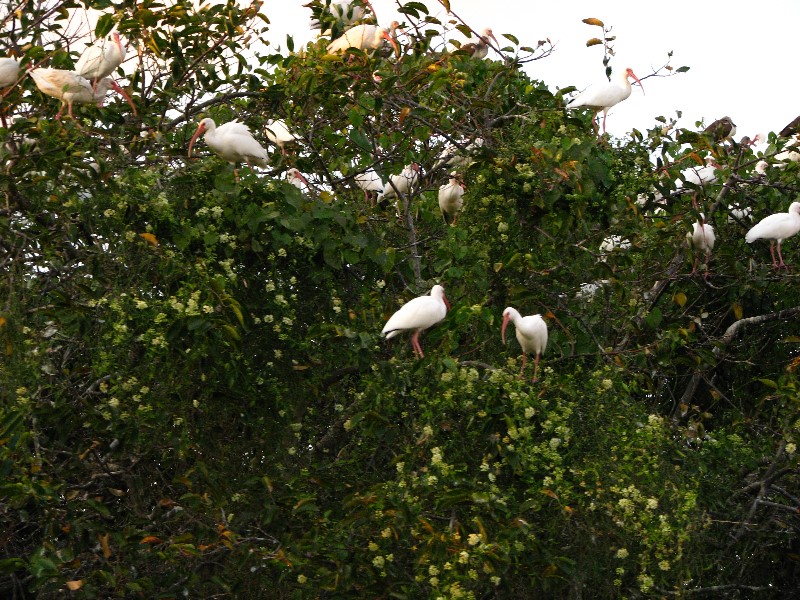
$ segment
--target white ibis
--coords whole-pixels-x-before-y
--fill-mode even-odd
[[[355,48],[365,51],[373,51],[382,47],[384,40],[389,42],[393,46],[396,56],[399,56],[400,52],[399,46],[395,40],[390,34],[389,30],[376,25],[366,24],[361,24],[349,29],[340,37],[328,44],[327,48],[327,52],[332,54],[337,53],[341,53],[350,48]],[[391,28],[395,28],[397,24],[393,23]]]
[[[547,326],[541,315],[537,314],[523,317],[514,307],[507,307],[503,312],[503,320],[501,332],[502,341],[505,346],[505,332],[509,322],[513,322],[517,339],[523,352],[523,362],[520,377],[524,376],[528,353],[535,353],[535,369],[533,381],[538,381],[538,369],[540,358],[544,352],[547,344],[548,334]]]
[[[604,255],[608,254],[617,250],[625,250],[630,249],[631,243],[629,240],[618,235],[612,235],[604,238],[599,247],[600,252]]]
[[[388,199],[397,197],[398,193],[404,195],[409,194],[418,181],[420,176],[421,169],[418,163],[412,163],[404,168],[400,174],[390,176],[389,180],[385,185],[383,191],[383,197]]]
[[[715,244],[715,234],[712,226],[705,222],[703,214],[701,212],[699,220],[693,223],[693,231],[686,234],[687,241],[689,245],[695,253],[695,257],[692,274],[696,273],[700,253],[706,254],[706,262],[705,277],[708,276],[710,256]]]
[[[238,182],[238,170],[235,166],[241,162],[245,162],[251,167],[255,165],[265,168],[268,163],[268,156],[266,151],[252,135],[248,127],[244,124],[237,121],[230,121],[217,127],[213,119],[204,117],[200,122],[190,141],[188,149],[188,156],[191,157],[194,143],[202,133],[208,146],[220,157],[234,165],[234,175]]]
[[[446,144],[439,156],[437,161],[430,170],[434,171],[446,165],[451,171],[455,170],[468,168],[474,161],[472,155],[477,149],[482,147],[484,143],[484,139],[479,137],[465,146],[465,150],[463,152],[455,145],[451,143]]]
[[[374,206],[375,196],[382,196],[385,185],[381,178],[373,168],[367,170],[354,176],[355,184],[364,191],[365,199],[371,200],[371,206]]]
[[[434,285],[429,295],[416,297],[405,304],[390,317],[381,332],[388,340],[404,331],[410,330],[414,332],[411,338],[412,349],[419,358],[423,358],[424,354],[419,342],[419,336],[422,331],[442,321],[445,317],[450,305],[446,297],[444,288],[440,285]]]
[[[489,48],[488,41],[490,37],[495,43],[495,44],[499,46],[498,42],[490,28],[484,28],[479,35],[475,37],[474,41],[468,43],[461,46],[461,50],[476,59],[484,59],[488,54]]]
[[[285,144],[302,138],[298,135],[291,132],[285,122],[280,119],[276,119],[267,122],[265,126],[265,131],[268,139],[279,147],[282,155],[286,155]]]
[[[104,78],[98,82],[95,90],[89,81],[74,71],[44,68],[37,68],[29,72],[39,90],[43,93],[61,100],[62,106],[55,118],[60,119],[66,105],[68,111],[68,115],[73,118],[72,107],[73,103],[83,104],[94,103],[101,107],[107,92],[111,87],[121,94],[128,102],[136,115],[135,108],[129,96],[110,78]]]
[[[286,180],[292,185],[301,190],[309,187],[308,181],[302,173],[296,168],[290,168],[286,173]]]
[[[567,108],[588,107],[594,110],[596,117],[599,112],[603,111],[603,133],[606,133],[606,119],[608,111],[614,106],[630,96],[632,88],[629,78],[633,78],[642,88],[644,94],[643,87],[639,79],[629,67],[622,71],[618,72],[610,82],[590,87],[568,102]]]
[[[332,0],[329,5],[325,7],[324,11],[329,13],[338,23],[342,29],[346,29],[351,25],[364,17],[365,11],[363,7],[353,4],[353,0]],[[313,18],[310,25],[312,29],[322,29],[323,25],[321,21]],[[322,35],[330,35],[330,30],[322,31]]]
[[[9,57],[0,57],[0,90],[11,86],[16,82],[19,77],[19,73],[20,67],[19,62],[17,59]]]
[[[448,183],[440,186],[438,194],[438,203],[446,224],[448,223],[455,226],[458,213],[463,207],[463,195],[466,188],[464,183],[457,178],[451,175]]]
[[[736,126],[730,117],[726,116],[714,121],[703,130],[703,133],[710,136],[715,141],[720,142],[727,139],[731,139],[736,133]]]
[[[123,61],[126,51],[118,32],[113,32],[109,36],[97,40],[85,49],[76,63],[74,71],[89,80],[95,85],[102,79],[111,75]]]
[[[705,158],[705,164],[702,166],[693,166],[683,170],[680,178],[676,180],[676,188],[682,188],[686,184],[690,184],[701,187],[713,183],[717,180],[716,170],[720,167],[711,154]]]
[[[796,234],[800,229],[800,202],[795,201],[791,203],[787,213],[775,213],[764,218],[747,232],[745,239],[748,244],[758,239],[770,239],[770,249],[774,268],[784,267],[788,269],[783,260],[781,252],[781,245],[782,241]],[[776,241],[780,264],[775,260],[774,248]]]

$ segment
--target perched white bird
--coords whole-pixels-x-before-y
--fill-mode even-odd
[[[507,307],[503,312],[503,320],[501,332],[502,341],[505,346],[505,332],[509,321],[513,322],[517,339],[523,352],[523,362],[520,377],[524,376],[528,353],[535,353],[535,369],[533,381],[538,381],[538,369],[540,358],[544,352],[547,344],[548,334],[547,326],[541,315],[537,314],[523,317],[514,307]]]
[[[463,196],[465,189],[465,184],[455,177],[451,176],[448,183],[440,186],[438,194],[438,203],[445,222],[455,226],[458,213],[463,207]]]
[[[6,88],[14,84],[19,77],[19,73],[20,67],[18,59],[7,57],[0,57],[0,89]]]
[[[328,44],[327,48],[327,52],[332,54],[337,53],[341,53],[350,48],[356,48],[365,51],[373,51],[382,47],[384,40],[388,41],[393,47],[397,56],[400,54],[400,49],[395,40],[390,34],[389,30],[376,25],[362,24],[349,29],[340,37]],[[392,25],[392,30],[398,25],[395,21]]]
[[[398,193],[405,195],[410,193],[419,180],[421,168],[418,163],[412,163],[406,166],[400,174],[390,176],[389,180],[385,185],[383,191],[383,198],[396,198]]]
[[[579,290],[574,297],[577,299],[582,299],[588,302],[592,301],[594,296],[606,285],[610,283],[610,280],[606,279],[602,279],[589,283],[582,283]]]
[[[286,155],[285,144],[296,140],[303,139],[299,135],[292,133],[284,121],[280,119],[276,119],[267,122],[265,126],[265,131],[268,139],[280,148],[282,155]]]
[[[497,46],[500,46],[498,42],[490,28],[484,28],[479,35],[475,36],[472,42],[470,42],[461,46],[460,50],[469,54],[472,58],[481,59],[485,58],[488,54],[489,47],[488,42],[489,38],[493,39]]]
[[[675,184],[677,189],[683,188],[687,184],[701,187],[707,184],[714,183],[717,179],[717,171],[719,164],[715,161],[714,157],[709,155],[705,159],[705,164],[702,166],[693,166],[683,170],[680,178],[676,180]]]
[[[268,156],[266,151],[252,135],[248,127],[244,124],[237,121],[230,121],[217,127],[213,119],[204,117],[200,122],[189,143],[188,156],[191,157],[194,143],[202,133],[208,146],[220,157],[234,165],[234,174],[238,182],[238,170],[235,166],[240,162],[245,162],[250,166],[256,165],[265,168],[268,164]]]
[[[75,71],[96,85],[98,81],[110,75],[117,69],[124,59],[126,52],[118,32],[112,32],[109,36],[97,40],[85,49],[75,65]]]
[[[69,116],[74,118],[72,111],[73,103],[84,104],[95,103],[99,106],[102,106],[106,93],[112,88],[121,94],[128,102],[136,115],[135,108],[130,98],[119,85],[110,78],[103,78],[97,84],[96,88],[93,88],[89,80],[72,71],[56,69],[38,68],[29,72],[39,90],[43,93],[61,100],[62,106],[55,118],[60,119],[66,105]]]
[[[370,200],[372,206],[374,207],[376,196],[382,196],[385,186],[385,184],[375,170],[371,168],[362,173],[358,173],[354,178],[356,185],[364,191],[365,199]]]
[[[788,212],[784,213],[775,213],[764,218],[747,232],[745,239],[748,244],[758,239],[770,239],[770,249],[774,268],[786,267],[781,254],[781,245],[782,241],[796,234],[800,229],[800,202],[791,202]],[[780,264],[775,259],[774,247],[776,242]]]
[[[700,218],[697,222],[693,223],[693,231],[686,234],[687,241],[695,254],[695,258],[693,267],[692,274],[696,273],[700,253],[706,254],[706,263],[705,276],[708,276],[710,256],[715,244],[715,234],[712,226],[705,222],[702,212]]]
[[[329,5],[324,8],[324,11],[330,14],[338,23],[342,29],[346,29],[351,25],[364,17],[365,11],[363,7],[353,4],[353,0],[332,0]],[[310,25],[312,29],[322,29],[323,25],[320,20],[312,18]],[[322,35],[330,35],[330,28],[322,32]]]
[[[728,216],[727,221],[730,223],[735,223],[748,220],[750,219],[752,212],[752,208],[748,206],[743,207],[738,204],[731,204],[728,208]]]
[[[430,170],[433,171],[445,166],[451,171],[468,168],[474,161],[472,156],[475,151],[483,146],[484,142],[482,138],[478,137],[473,141],[466,145],[464,151],[460,150],[457,146],[451,143],[446,144],[439,156],[437,161]]]
[[[629,240],[618,235],[614,235],[604,238],[599,247],[600,252],[602,253],[601,260],[605,260],[607,254],[609,254],[617,250],[627,250],[631,248],[631,243]]]
[[[286,180],[292,185],[296,187],[301,190],[309,187],[309,182],[301,172],[296,168],[290,168],[286,173]]]
[[[411,340],[412,348],[419,358],[423,358],[424,354],[419,342],[419,336],[422,331],[438,323],[444,319],[450,306],[445,294],[444,288],[440,285],[434,285],[429,295],[417,297],[409,301],[393,314],[387,322],[381,332],[388,340],[406,330],[414,330]]]
[[[610,82],[590,87],[568,102],[567,108],[588,107],[594,110],[596,117],[599,112],[603,111],[603,132],[606,133],[606,119],[608,111],[614,106],[630,96],[632,88],[629,78],[633,78],[642,88],[644,94],[643,87],[640,80],[634,73],[630,67],[618,73]]]

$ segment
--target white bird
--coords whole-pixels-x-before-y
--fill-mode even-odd
[[[442,321],[445,317],[450,305],[446,297],[444,288],[440,285],[434,285],[429,295],[417,297],[409,301],[393,314],[387,322],[381,332],[388,340],[406,330],[414,330],[411,340],[412,348],[419,358],[423,358],[424,354],[419,342],[419,336],[422,331]]]
[[[117,69],[124,59],[126,52],[118,32],[114,32],[104,38],[98,39],[84,50],[76,64],[74,70],[82,76],[88,79],[96,85],[98,81],[110,75]]]
[[[605,255],[615,251],[616,250],[627,250],[631,248],[631,243],[629,240],[618,235],[614,235],[604,238],[599,247],[599,249],[602,254],[602,259],[605,260]]]
[[[371,206],[374,206],[375,196],[382,196],[385,185],[381,178],[373,168],[371,168],[364,172],[356,174],[354,178],[356,185],[364,191],[365,199],[371,200]],[[376,193],[373,196],[372,192]]]
[[[349,48],[355,48],[365,51],[376,50],[382,47],[384,40],[387,40],[394,48],[396,56],[399,56],[400,52],[399,46],[390,33],[388,29],[380,27],[376,25],[363,24],[350,28],[340,37],[328,44],[327,48],[327,52],[332,54],[343,52]],[[395,21],[392,25],[393,30],[398,25]]]
[[[286,155],[285,144],[297,140],[302,139],[302,137],[291,132],[285,122],[280,119],[276,119],[267,122],[265,126],[265,131],[268,139],[280,148],[282,155]]]
[[[439,156],[437,161],[430,170],[434,171],[446,165],[451,171],[467,168],[474,163],[472,155],[477,149],[482,147],[484,143],[483,138],[478,137],[473,141],[466,145],[463,152],[455,145],[451,143],[446,144]]]
[[[774,268],[786,267],[781,254],[781,245],[782,241],[796,234],[800,229],[800,202],[791,202],[788,212],[784,213],[775,213],[764,218],[747,232],[745,239],[748,244],[758,239],[770,239],[770,248]],[[775,260],[774,248],[776,241],[780,264]]]
[[[204,138],[208,146],[220,157],[234,165],[234,175],[238,182],[238,170],[235,166],[240,162],[245,162],[250,166],[256,165],[265,168],[268,164],[268,156],[266,151],[252,135],[248,127],[244,124],[237,121],[230,121],[217,127],[213,119],[204,117],[200,122],[189,143],[188,156],[191,157],[194,144],[198,137],[204,133]]]
[[[719,164],[715,161],[714,157],[709,155],[705,159],[705,164],[702,166],[693,166],[683,170],[680,178],[675,181],[676,188],[680,189],[687,184],[703,187],[704,185],[714,183],[717,179],[717,171]]]
[[[55,118],[60,119],[66,105],[68,111],[68,115],[73,118],[72,107],[73,103],[84,104],[95,103],[99,106],[103,105],[104,98],[109,89],[113,88],[127,100],[136,115],[135,108],[130,98],[119,85],[110,78],[104,78],[99,81],[95,90],[87,79],[73,71],[44,68],[30,70],[30,74],[39,90],[43,93],[61,100],[62,106]]]
[[[463,208],[463,196],[465,189],[465,184],[455,177],[451,176],[448,183],[440,186],[438,194],[438,203],[446,224],[450,218],[450,224],[455,226],[458,213]]]
[[[14,84],[19,77],[19,73],[20,67],[19,62],[17,59],[9,57],[0,57],[0,89],[6,88]]]
[[[632,88],[629,78],[633,78],[642,88],[644,94],[643,87],[639,79],[629,67],[620,72],[610,82],[590,87],[568,102],[567,108],[588,107],[594,110],[596,117],[599,112],[603,111],[603,132],[606,133],[606,119],[608,111],[614,106],[630,96]]]
[[[342,29],[346,29],[355,22],[363,18],[365,14],[364,8],[353,4],[353,0],[332,0],[329,5],[325,7],[324,11],[330,14],[338,23]],[[323,25],[319,20],[312,18],[310,25],[312,29],[322,29]],[[330,35],[330,29],[322,32],[322,35]]]
[[[695,253],[695,257],[692,274],[696,273],[700,253],[706,254],[706,263],[705,276],[708,276],[710,256],[715,244],[715,234],[712,226],[705,222],[703,214],[701,212],[699,220],[693,223],[693,231],[686,234],[687,241]]]
[[[286,173],[286,180],[292,185],[296,187],[301,190],[309,187],[308,181],[302,173],[296,168],[290,168]]]
[[[389,181],[384,185],[383,194],[383,198],[396,198],[398,193],[404,195],[409,194],[419,180],[421,170],[418,163],[412,163],[404,168],[400,174],[390,176]]]
[[[472,42],[462,45],[460,49],[470,55],[472,58],[481,59],[485,58],[488,54],[489,48],[488,41],[490,37],[499,47],[499,43],[490,28],[484,28],[479,35],[475,36]]]
[[[546,323],[539,314],[522,317],[520,313],[513,307],[507,307],[503,312],[503,320],[501,332],[502,341],[505,346],[505,332],[509,321],[513,322],[517,339],[521,347],[523,354],[522,368],[520,372],[520,377],[524,376],[528,353],[535,353],[535,369],[533,381],[538,381],[538,369],[540,358],[544,352],[547,344],[548,334]]]

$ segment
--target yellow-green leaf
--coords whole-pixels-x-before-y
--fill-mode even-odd
[[[687,296],[683,293],[681,292],[677,292],[673,297],[673,301],[681,307],[682,307],[686,304],[687,300]]]
[[[732,306],[735,318],[738,320],[742,319],[743,315],[743,307],[738,303],[734,303]]]
[[[586,42],[586,46],[589,47],[596,45],[602,44],[602,40],[598,38],[591,38]]]

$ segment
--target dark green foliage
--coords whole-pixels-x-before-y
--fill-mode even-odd
[[[326,38],[286,55],[252,51],[255,39],[268,40],[258,5],[93,2],[85,6],[107,11],[94,32],[103,36],[113,25],[143,48],[143,61],[128,78],[140,117],[121,102],[76,108],[77,120],[53,121],[59,103],[39,93],[28,78],[3,94],[0,192],[0,531],[0,593],[5,597],[111,597],[358,598],[573,598],[664,597],[713,588],[733,597],[787,597],[797,590],[797,443],[798,429],[796,240],[783,245],[790,271],[772,270],[766,242],[744,243],[751,221],[786,208],[797,192],[797,163],[756,176],[753,150],[736,144],[683,146],[664,120],[621,141],[595,136],[587,119],[564,111],[562,99],[520,70],[517,56],[480,61],[431,47],[438,24],[423,3],[407,3],[404,12],[422,35],[396,60],[391,54],[326,56]],[[285,156],[271,146],[269,170],[235,169],[198,142],[195,159],[184,156],[196,122],[204,117],[245,122],[263,143],[265,121],[282,117],[302,135]],[[5,19],[1,47],[26,61],[70,68],[83,45],[43,44],[44,34],[62,31],[71,2]],[[399,305],[436,284],[443,283],[453,307],[443,322],[421,334],[426,358],[415,360],[405,334],[386,343],[378,332]],[[500,342],[501,311],[508,306],[546,318],[550,336],[538,383],[519,378],[519,344]],[[420,186],[409,197],[370,204],[353,178],[371,166],[385,180],[413,161],[423,166]],[[701,211],[718,233],[708,278],[690,272],[694,256],[684,238]],[[437,204],[437,190],[455,170],[468,187],[456,227],[445,225]],[[720,165],[716,184],[678,187],[675,178],[710,151]],[[282,179],[290,165],[313,177],[302,192]],[[450,143],[464,162],[435,168]],[[736,205],[752,207],[752,220],[728,220]],[[786,148],[773,134],[768,160]],[[599,249],[613,235],[616,249]]]

